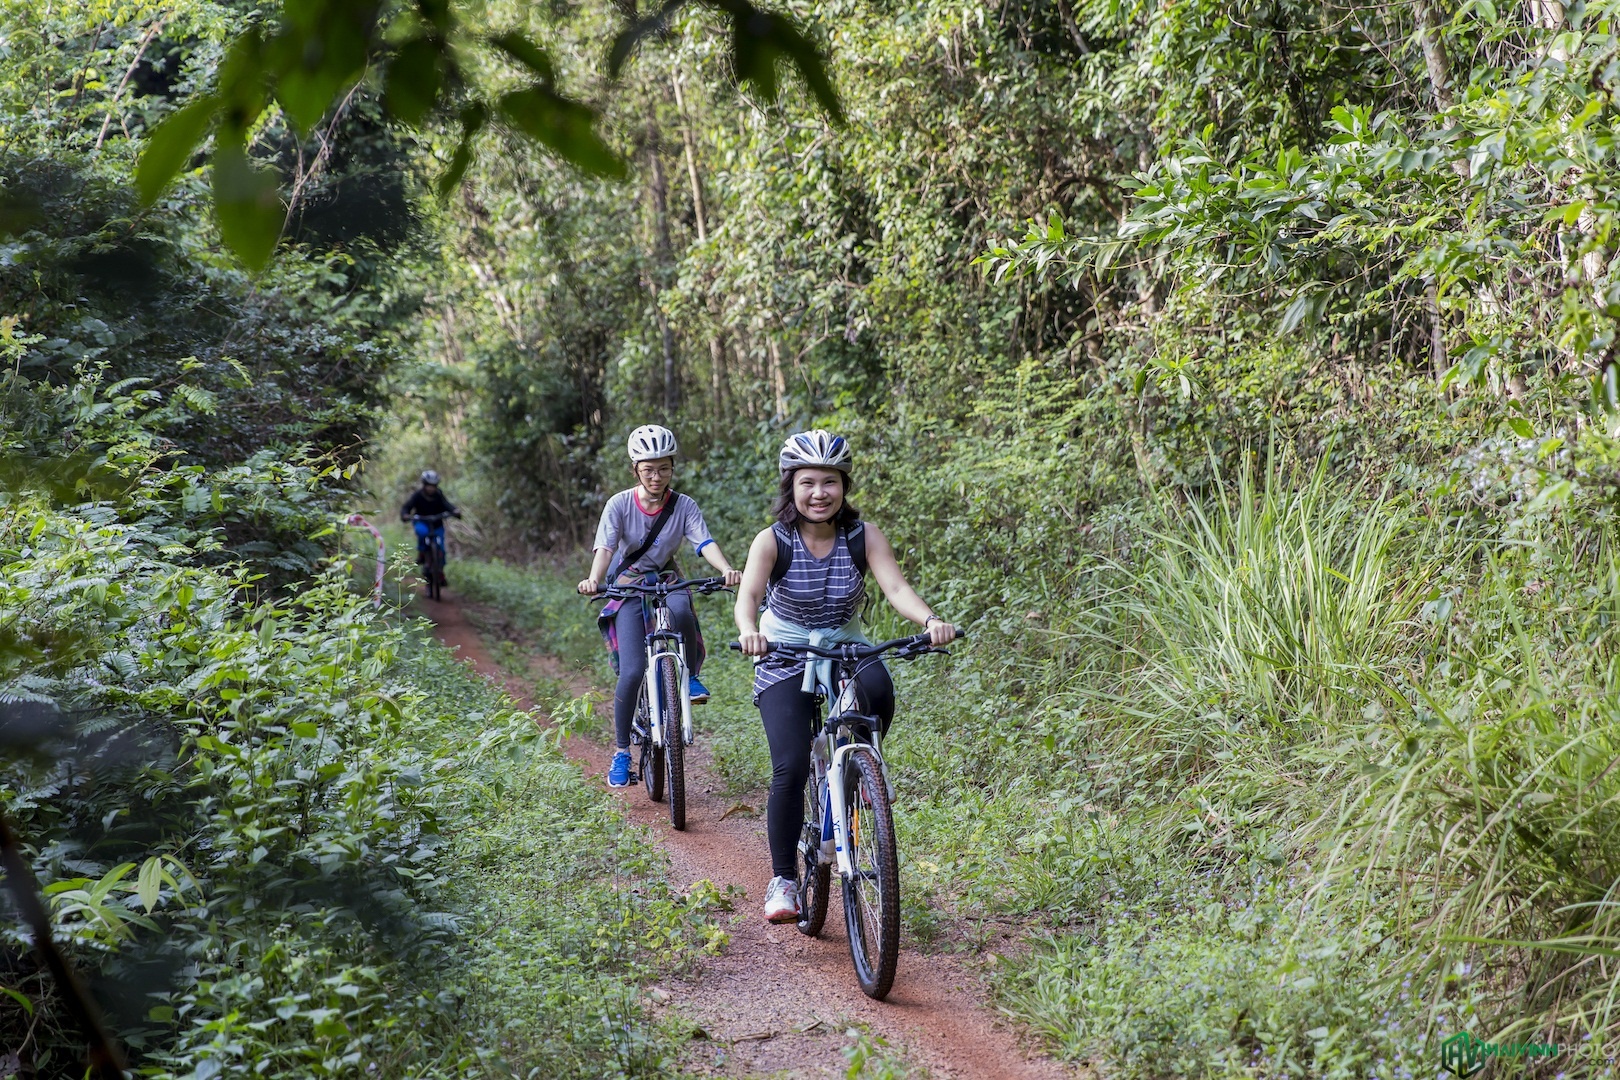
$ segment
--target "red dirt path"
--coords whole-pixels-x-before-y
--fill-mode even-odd
[[[731,1077],[767,1075],[843,1077],[849,1065],[842,1052],[852,1042],[845,1030],[855,1022],[888,1040],[894,1053],[934,1077],[1053,1080],[1080,1075],[1048,1059],[1032,1057],[984,1004],[974,977],[950,958],[903,950],[893,991],[884,1003],[867,999],[854,980],[836,886],[822,937],[804,938],[793,926],[769,925],[758,915],[768,874],[763,818],[764,792],[735,801],[720,797],[701,738],[687,753],[688,823],[684,833],[669,828],[666,805],[652,803],[640,785],[616,792],[632,822],[647,826],[669,854],[671,886],[682,893],[700,879],[744,890],[729,928],[732,939],[721,955],[704,962],[692,977],[652,989],[652,999],[695,1021],[706,1037],[691,1041],[685,1063],[694,1072]],[[421,602],[420,609],[437,623],[437,637],[483,674],[501,683],[526,708],[533,708],[526,685],[501,671],[454,599],[439,603]],[[607,753],[600,745],[575,737],[565,749],[591,783],[602,783]]]

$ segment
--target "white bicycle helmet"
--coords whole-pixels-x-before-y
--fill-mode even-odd
[[[427,469],[422,472],[420,478],[421,482],[425,485],[438,485],[440,481],[439,473],[432,469]]]
[[[676,438],[673,432],[666,428],[658,425],[644,425],[637,428],[630,434],[627,446],[629,456],[634,463],[665,458],[675,458],[678,448]]]
[[[779,454],[779,467],[783,474],[802,467],[818,467],[835,469],[848,474],[852,467],[852,452],[847,441],[842,437],[820,429],[792,434],[784,443]]]

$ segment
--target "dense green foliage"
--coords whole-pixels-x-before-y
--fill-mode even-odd
[[[1000,1001],[1068,1054],[1102,1059],[1123,1075],[1402,1075],[1431,1067],[1437,1039],[1459,1029],[1559,1042],[1558,1071],[1598,1073],[1613,1032],[1610,910],[1620,859],[1604,820],[1611,800],[1614,378],[1612,5],[1080,3],[962,9],[925,2],[876,8],[808,2],[795,9],[826,36],[849,129],[827,127],[804,102],[775,115],[718,92],[706,22],[694,16],[636,65],[603,122],[639,169],[629,186],[581,181],[519,151],[474,167],[449,234],[465,269],[453,299],[432,311],[457,371],[454,464],[508,552],[583,540],[603,495],[626,484],[618,442],[634,423],[668,419],[688,450],[681,478],[734,556],[765,519],[773,448],[785,431],[814,422],[839,427],[858,447],[856,503],[893,535],[931,602],[979,631],[950,671],[908,670],[899,766],[910,930],[947,948],[964,920],[1016,927],[1037,946],[998,970]],[[722,659],[715,679],[737,703],[710,708],[718,765],[741,790],[759,786],[765,766],[740,673]],[[590,12],[543,24],[563,49]]]
[[[997,1001],[1060,1052],[1125,1076],[1407,1076],[1432,1067],[1435,1042],[1453,1031],[1559,1043],[1548,1073],[1603,1075],[1615,1014],[1616,590],[1615,86],[1616,4],[1009,1],[994,7],[797,0],[752,43],[726,36],[747,5],[670,6],[611,62],[606,46],[646,11],[614,6],[197,3],[0,9],[0,457],[0,671],[9,708],[52,719],[34,756],[9,759],[3,793],[73,948],[143,1061],[177,1072],[229,1058],[300,1076],[369,1055],[417,1073],[659,1071],[668,1047],[633,1005],[644,929],[696,947],[700,914],[649,885],[621,919],[604,876],[652,872],[647,855],[503,705],[349,591],[327,562],[358,460],[385,505],[427,464],[472,512],[455,550],[548,559],[544,573],[465,563],[459,583],[576,664],[596,649],[589,617],[564,580],[606,494],[627,484],[621,439],[637,423],[668,420],[684,444],[680,477],[734,559],[763,521],[780,436],[810,422],[839,427],[857,444],[857,504],[889,532],[930,602],[975,631],[949,665],[907,665],[896,741],[908,933],[930,946],[988,955]],[[741,792],[762,784],[766,763],[739,660],[717,654],[708,723],[719,770]],[[577,901],[485,933],[526,879]],[[591,858],[550,867],[533,838],[572,819]],[[822,43],[843,127],[787,35]],[[0,984],[51,1004],[13,935]],[[298,53],[346,22],[299,22],[324,12],[359,27],[345,51]],[[511,957],[555,956],[559,982],[532,983]],[[226,250],[265,258],[279,237],[284,255],[249,279]],[[519,1037],[533,1009],[554,1018],[555,1042]],[[63,1056],[73,1040],[55,1008],[41,1037]],[[607,951],[584,944],[598,921],[623,933]],[[775,91],[778,58],[811,77]],[[475,1016],[458,986],[497,988]],[[477,753],[457,736],[479,712]],[[460,178],[435,202],[424,179]]]
[[[648,1076],[670,1072],[674,1041],[645,1016],[638,985],[720,941],[706,914],[722,898],[670,896],[654,849],[566,764],[551,737],[409,623],[354,591],[336,544],[359,456],[408,339],[422,281],[411,281],[421,223],[406,148],[363,97],[335,112],[321,137],[300,142],[283,122],[260,125],[257,146],[297,172],[299,193],[282,211],[293,256],[250,280],[219,247],[192,174],[159,205],[138,213],[127,183],[145,126],[212,73],[224,39],[251,5],[14,5],[0,9],[0,361],[0,810],[19,839],[61,944],[135,1066],[151,1076]],[[0,1068],[47,1077],[84,1076],[85,1040],[6,894],[0,940]]]

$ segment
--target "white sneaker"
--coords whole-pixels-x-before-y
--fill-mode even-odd
[[[797,922],[800,913],[797,881],[778,876],[772,878],[768,886],[764,908],[764,916],[767,921],[775,923]]]

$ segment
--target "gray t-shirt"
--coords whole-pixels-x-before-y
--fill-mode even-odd
[[[655,544],[630,567],[619,567],[620,573],[630,569],[643,573],[657,572],[671,563],[683,540],[690,541],[698,552],[712,540],[700,509],[693,498],[674,492],[670,497],[676,500],[672,510],[672,517],[664,526]],[[613,495],[604,507],[595,536],[593,548],[611,550],[617,557],[631,553],[643,543],[651,530],[657,515],[642,509],[636,488]]]

